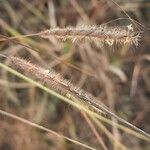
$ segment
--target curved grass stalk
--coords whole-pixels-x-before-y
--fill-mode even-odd
[[[24,71],[35,78],[45,83],[51,88],[55,91],[68,98],[69,100],[80,103],[84,103],[83,106],[86,106],[93,111],[101,115],[101,114],[105,114],[116,119],[121,123],[138,132],[148,137],[149,139],[150,135],[146,133],[142,130],[138,128],[121,118],[116,115],[112,112],[102,103],[97,103],[95,98],[90,94],[79,88],[70,83],[70,81],[64,79],[60,74],[56,73],[53,69],[49,70],[46,70],[38,66],[34,65],[31,63],[26,61],[26,60],[16,57],[8,57],[10,64],[11,65],[15,66],[15,67]]]
[[[55,96],[77,108],[85,112],[90,115],[99,119],[104,122],[105,122],[110,125],[112,125],[112,121],[107,118],[104,117],[96,112],[93,111],[88,109],[86,106],[77,99],[75,98],[77,97],[74,97],[74,101],[71,101],[67,96],[67,98],[58,93],[53,90],[49,89],[48,87],[44,86],[41,84],[35,81],[28,77],[27,77],[13,69],[9,67],[4,64],[0,63],[0,67],[6,70],[28,82],[38,87],[46,92]],[[119,124],[115,123],[117,127],[126,132],[137,137],[146,141],[150,142],[149,134],[143,134],[143,132],[145,133],[144,131],[141,133],[137,131],[132,130],[129,128]]]

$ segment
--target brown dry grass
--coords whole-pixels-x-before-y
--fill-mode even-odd
[[[79,32],[81,24],[101,24],[115,18],[123,17],[120,10],[109,2],[102,2],[93,0],[82,2],[76,0],[68,1],[30,1],[9,1],[3,1],[0,7],[1,12],[0,21],[0,34],[7,36],[19,37],[12,39],[1,36],[0,43],[1,54],[11,56],[23,57],[27,60],[31,61],[39,66],[49,69],[52,67],[60,73],[65,78],[71,80],[79,87],[93,94],[96,98],[104,103],[114,112],[121,117],[138,127],[149,133],[148,113],[149,109],[148,98],[149,100],[149,63],[150,57],[148,52],[149,42],[148,32],[142,33],[142,38],[138,47],[136,47],[123,43],[135,43],[137,46],[137,35],[131,29],[128,35],[127,32],[131,26],[127,26],[134,23],[127,20],[116,21],[106,25],[108,26],[124,26],[125,30],[120,30],[119,27],[111,29],[109,33],[105,31],[105,38],[98,40],[89,36],[97,34],[97,27],[89,26],[82,28],[84,34],[80,35]],[[124,133],[116,128],[116,126],[110,127],[95,124],[91,125],[90,121],[78,111],[70,106],[59,101],[58,98],[48,95],[43,91],[3,70],[0,71],[1,76],[0,85],[2,87],[0,93],[0,108],[8,112],[15,114],[59,132],[78,141],[85,143],[99,149],[102,147],[104,149],[118,149],[115,142],[110,142],[111,136],[120,143],[131,149],[147,149],[149,144],[142,140]],[[55,137],[53,135],[37,131],[33,128],[27,127],[14,120],[4,119],[1,118],[1,133],[0,137],[1,141],[0,146],[1,150],[6,146],[7,149],[22,149],[22,144],[25,149],[47,149],[51,148],[56,149],[77,149],[77,145]],[[138,20],[147,26],[150,21],[145,17],[149,16],[145,5],[146,1],[132,5],[136,11],[130,10],[130,15],[134,15],[134,19]],[[50,27],[54,28],[47,31],[50,34],[59,34],[63,39],[67,39],[65,42],[57,40],[57,38],[50,37],[50,41],[35,36],[31,37],[21,38],[21,35],[32,36],[28,34],[40,33],[39,32],[49,28]],[[112,40],[112,36],[118,28],[119,32],[117,35],[125,32],[124,41],[117,37]],[[120,6],[129,13],[130,5],[128,2],[121,2],[117,1]],[[72,39],[72,35],[74,40],[79,37],[79,41],[73,43],[67,38]],[[9,64],[8,59],[2,60],[3,64]],[[77,26],[69,28],[63,28],[68,25]],[[88,40],[80,40],[86,38],[87,32],[88,31]],[[90,27],[90,31],[84,30]],[[56,78],[59,82],[62,78]],[[138,30],[134,24],[133,28]],[[131,34],[130,38],[126,37]],[[120,42],[121,46],[116,43]],[[116,119],[112,120],[117,123]],[[59,30],[56,26],[60,26]],[[29,71],[33,75],[32,70]],[[107,127],[106,131],[104,127]],[[145,16],[142,15],[144,12]]]

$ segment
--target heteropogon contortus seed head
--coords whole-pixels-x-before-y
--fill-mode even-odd
[[[132,24],[130,25],[121,27],[117,27],[99,26],[88,26],[74,27],[58,28],[54,28],[40,32],[39,34],[42,38],[49,39],[53,38],[53,37],[58,39],[65,40],[69,39],[73,41],[88,40],[88,41],[104,43],[110,45],[108,46],[112,46],[114,44],[118,44],[122,45],[129,44],[133,44],[137,46],[140,36],[139,32],[134,31]]]

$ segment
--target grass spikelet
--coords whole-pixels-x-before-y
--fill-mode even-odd
[[[65,40],[69,39],[73,41],[73,42],[76,41],[86,40],[94,42],[99,42],[103,44],[105,43],[106,44],[110,46],[111,46],[114,44],[124,45],[127,44],[135,44],[136,46],[138,45],[138,41],[140,37],[139,33],[135,32],[131,25],[128,26],[120,27],[96,26],[88,26],[74,27],[58,28],[54,28],[40,32],[39,35],[43,38],[48,39],[52,39],[50,38],[54,37],[58,39]]]

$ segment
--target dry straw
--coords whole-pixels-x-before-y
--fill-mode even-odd
[[[76,101],[77,100],[86,106],[88,106],[89,109],[95,112],[101,114],[102,113],[110,117],[112,117],[116,118],[119,122],[136,131],[149,138],[150,138],[150,135],[146,133],[142,130],[138,128],[121,118],[116,115],[108,109],[105,105],[101,103],[97,103],[95,98],[90,94],[79,88],[70,83],[70,81],[66,80],[53,70],[47,70],[33,64],[23,59],[16,57],[8,57],[10,64],[10,65],[15,66],[15,67],[24,71],[33,77],[43,82],[48,86],[52,88],[59,93],[66,97],[72,101]]]
[[[139,32],[134,31],[132,24],[131,25],[120,27],[111,27],[100,25],[102,26],[86,26],[74,27],[58,28],[54,28],[40,32],[39,35],[43,38],[47,39],[56,38],[63,40],[71,39],[73,42],[83,40],[87,40],[93,42],[99,42],[103,44],[107,44],[110,46],[114,45],[115,44],[123,45],[128,44],[133,44],[137,46],[140,37]]]

